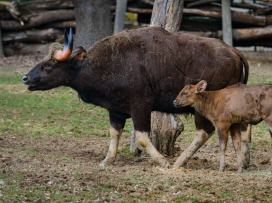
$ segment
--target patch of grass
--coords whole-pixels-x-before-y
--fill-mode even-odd
[[[220,191],[219,193],[220,195],[225,197],[226,196],[230,196],[230,191]]]
[[[122,149],[121,151],[126,155],[134,155],[134,153],[132,152],[130,152],[130,147],[128,146],[123,148]]]

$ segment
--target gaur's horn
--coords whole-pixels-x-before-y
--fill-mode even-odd
[[[55,59],[59,61],[63,61],[67,60],[70,56],[72,52],[73,46],[73,37],[72,28],[70,28],[69,37],[69,43],[68,40],[67,33],[65,29],[64,32],[64,47],[63,51],[60,50],[55,53]]]

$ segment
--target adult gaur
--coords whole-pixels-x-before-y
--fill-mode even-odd
[[[241,52],[219,40],[181,33],[171,33],[159,27],[150,27],[132,30],[126,30],[116,35],[102,39],[86,50],[79,46],[72,53],[72,32],[70,28],[69,43],[66,32],[63,52],[60,44],[54,43],[50,46],[49,55],[45,57],[43,61],[35,66],[28,74],[23,77],[23,81],[30,91],[47,90],[61,86],[68,86],[77,91],[79,96],[84,102],[94,104],[105,108],[109,111],[110,123],[110,133],[111,139],[108,154],[101,164],[105,165],[112,163],[116,157],[119,140],[127,118],[132,118],[136,136],[140,144],[144,147],[154,160],[164,167],[169,167],[169,163],[154,147],[149,139],[151,111],[160,111],[170,113],[194,113],[197,132],[197,136],[193,142],[177,160],[174,166],[176,168],[187,162],[190,158],[209,138],[214,133],[214,127],[210,122],[190,107],[174,108],[173,101],[186,84],[196,84],[201,80],[206,80],[208,84],[208,90],[217,90],[239,82],[246,83],[248,78],[248,65],[247,61]]]

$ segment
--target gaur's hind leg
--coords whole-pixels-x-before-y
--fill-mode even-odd
[[[114,162],[117,154],[118,145],[119,143],[119,139],[122,133],[124,126],[125,126],[126,118],[118,114],[111,112],[109,112],[110,120],[110,137],[111,137],[109,149],[106,157],[99,166],[103,166],[111,164]]]
[[[241,127],[241,155],[244,167],[244,168],[248,168],[250,163],[250,158],[251,140],[251,125],[249,124],[242,124]]]
[[[145,109],[139,109],[139,108],[135,111],[132,112],[132,118],[134,126],[135,132],[136,137],[140,145],[147,150],[147,152],[155,162],[159,163],[162,167],[168,168],[170,167],[170,163],[165,159],[163,155],[160,154],[152,144],[150,139],[149,137],[151,122],[151,107],[149,110],[145,105]]]
[[[219,138],[220,154],[220,166],[219,171],[222,172],[224,171],[225,167],[225,152],[227,144],[228,138],[228,130],[230,129],[224,126],[220,126],[218,127],[217,128]]]
[[[230,128],[230,132],[232,139],[233,145],[237,155],[237,160],[238,172],[243,172],[243,162],[241,156],[241,138],[240,129],[241,125],[235,125]]]
[[[180,155],[176,161],[173,166],[173,168],[178,168],[181,166],[185,165],[189,160],[202,145],[214,134],[214,130],[215,130],[211,122],[206,119],[206,118],[202,116],[197,112],[195,110],[195,122],[197,130],[196,132],[196,136],[194,140],[186,150]]]

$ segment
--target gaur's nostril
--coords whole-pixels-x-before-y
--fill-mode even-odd
[[[173,103],[175,105],[179,102],[176,100],[174,100]]]
[[[29,76],[25,76],[22,78],[22,82],[25,83],[27,82],[29,78],[27,77]]]

